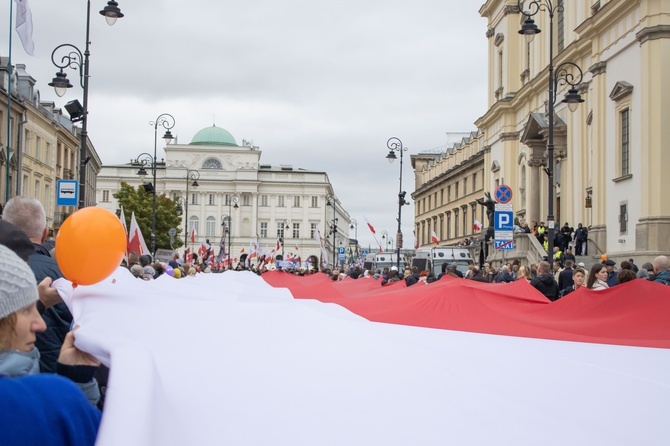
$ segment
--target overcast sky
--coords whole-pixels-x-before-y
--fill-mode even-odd
[[[406,145],[403,188],[410,195],[415,188],[409,155],[446,146],[458,140],[447,133],[475,131],[474,121],[486,112],[486,21],[477,14],[482,1],[430,0],[341,0],[336,3],[310,0],[183,1],[171,0],[117,1],[125,16],[110,28],[98,13],[107,1],[91,0],[91,75],[89,99],[89,135],[104,164],[123,163],[153,148],[154,130],[148,123],[162,113],[171,113],[176,119],[175,133],[181,143],[188,143],[197,131],[214,123],[230,131],[240,145],[243,139],[250,140],[262,150],[262,162],[326,171],[343,206],[359,223],[358,237],[362,245],[375,244],[364,222],[364,216],[380,231],[396,232],[399,166],[385,161],[387,140],[394,135]],[[84,50],[86,0],[30,0],[34,27],[35,57],[26,56],[17,35],[13,33],[13,64],[26,63],[28,72],[35,78],[43,100],[55,102],[58,107],[82,96],[78,85],[59,99],[48,85],[56,70],[49,59],[53,48],[62,43],[72,43]],[[403,208],[403,227],[406,248],[412,241],[414,205]],[[2,8],[4,21],[0,35],[0,55],[7,56],[9,1],[5,0]],[[77,74],[67,72],[73,84]]]

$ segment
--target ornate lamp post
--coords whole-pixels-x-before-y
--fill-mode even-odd
[[[399,183],[398,203],[397,232],[396,244],[397,256],[397,267],[400,271],[400,251],[402,247],[402,232],[401,228],[402,220],[402,206],[410,203],[405,200],[406,192],[402,190],[403,156],[403,152],[408,150],[397,137],[392,137],[387,142],[387,148],[390,150],[386,157],[389,163],[393,163],[397,158],[395,151],[399,152],[400,156]]]
[[[151,238],[151,253],[153,257],[155,254],[155,246],[156,206],[156,159],[148,153],[142,153],[136,158],[135,163],[140,165],[140,167],[137,173],[141,180],[144,184],[144,188],[147,193],[151,192],[153,195],[152,218],[151,233],[150,240]],[[146,166],[150,166],[154,180],[153,185],[144,183],[147,175]]]
[[[195,170],[187,170],[186,179],[186,194],[184,202],[185,202],[185,223],[184,223],[186,238],[186,246],[188,243],[188,237],[190,236],[188,232],[188,222],[189,224],[188,215],[188,206],[190,198],[189,195],[189,185],[194,188],[197,188],[199,185],[197,181],[200,177],[199,171]]]
[[[327,206],[332,206],[333,210],[333,218],[331,221],[331,229],[330,233],[333,237],[332,246],[333,256],[333,260],[332,264],[334,269],[336,262],[336,240],[337,226],[338,218],[336,218],[336,209],[335,196],[329,193],[326,197],[327,202],[326,203]]]
[[[227,236],[228,242],[228,250],[229,262],[231,258],[232,224],[232,209],[239,209],[239,196],[236,192],[234,194],[227,196],[228,205],[229,209],[229,213],[227,217],[227,221],[228,225],[225,224],[224,217],[222,217],[222,226],[226,227]]]
[[[382,230],[381,232],[382,236],[381,238],[385,245],[384,249],[386,250],[384,251],[388,251],[388,233],[386,230]]]
[[[79,191],[79,201],[78,208],[83,208],[85,204],[86,178],[86,167],[88,160],[86,153],[87,137],[87,126],[89,82],[90,54],[89,48],[90,44],[90,17],[91,1],[87,0],[85,52],[83,54],[77,47],[71,44],[61,44],[54,49],[51,56],[52,63],[59,69],[49,86],[54,87],[56,94],[61,98],[68,89],[73,87],[67,78],[67,74],[63,71],[66,67],[75,70],[79,70],[80,84],[83,90],[83,106],[76,101],[72,101],[65,107],[69,110],[68,105],[72,105],[76,110],[76,116],[72,116],[73,122],[82,121],[80,154]],[[114,24],[118,18],[124,17],[120,10],[116,1],[110,0],[105,8],[98,12],[104,16],[110,26]],[[59,59],[55,55],[60,49],[64,49],[65,54]]]
[[[285,260],[284,257],[285,248],[284,250],[285,240],[287,236],[287,231],[290,225],[290,220],[287,219],[282,222],[282,235],[280,239],[282,250],[282,260]]]
[[[522,13],[527,17],[518,33],[524,35],[529,44],[540,31],[532,18],[541,11],[546,11],[549,15],[550,20],[549,41],[549,72],[548,85],[549,89],[548,112],[548,166],[546,170],[548,177],[548,214],[547,218],[548,232],[548,257],[551,263],[553,258],[555,224],[554,209],[554,135],[555,105],[558,86],[569,85],[570,87],[562,102],[567,103],[569,110],[574,113],[580,103],[584,102],[577,88],[583,79],[583,73],[580,67],[572,62],[563,62],[555,68],[553,62],[554,57],[553,50],[554,43],[553,22],[555,13],[564,11],[563,3],[557,1],[554,5],[552,0],[533,0],[528,3],[528,9]],[[522,11],[522,7],[525,2],[518,0],[518,10]],[[568,69],[575,69],[577,74],[570,73]]]
[[[356,251],[357,257],[359,252],[358,247],[358,239],[357,234],[358,224],[356,220],[352,218],[350,222],[350,229],[354,229],[355,231],[356,249]]]

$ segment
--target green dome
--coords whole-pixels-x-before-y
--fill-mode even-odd
[[[233,136],[226,130],[213,125],[213,126],[205,128],[197,132],[189,145],[199,145],[222,146],[238,146]]]

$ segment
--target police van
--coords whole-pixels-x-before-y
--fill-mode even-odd
[[[372,271],[378,269],[382,270],[386,267],[390,269],[393,266],[397,266],[397,261],[398,257],[396,252],[382,252],[380,253],[371,253],[366,256],[364,262],[364,269]],[[404,270],[406,263],[405,255],[401,254],[400,263],[400,271]]]
[[[455,263],[458,270],[465,274],[469,266],[475,264],[469,250],[461,247],[439,246],[431,248],[421,248],[417,249],[411,266],[416,266],[420,271],[425,270],[431,270],[436,276],[442,273],[442,265],[446,263],[450,264]]]

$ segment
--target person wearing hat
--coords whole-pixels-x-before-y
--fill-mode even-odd
[[[612,259],[608,259],[603,261],[603,265],[607,268],[607,277],[606,282],[609,288],[617,285],[617,277],[618,273],[615,269],[616,264]]]
[[[29,266],[7,247],[0,245],[0,377],[15,377],[40,373],[40,351],[35,347],[37,333],[45,331],[47,327],[43,319],[37,310],[38,292],[34,275]],[[96,404],[100,397],[97,383],[93,377],[99,364],[95,358],[77,349],[74,345],[74,332],[72,331],[66,336],[58,358],[57,373],[71,379],[78,384],[92,404]]]

